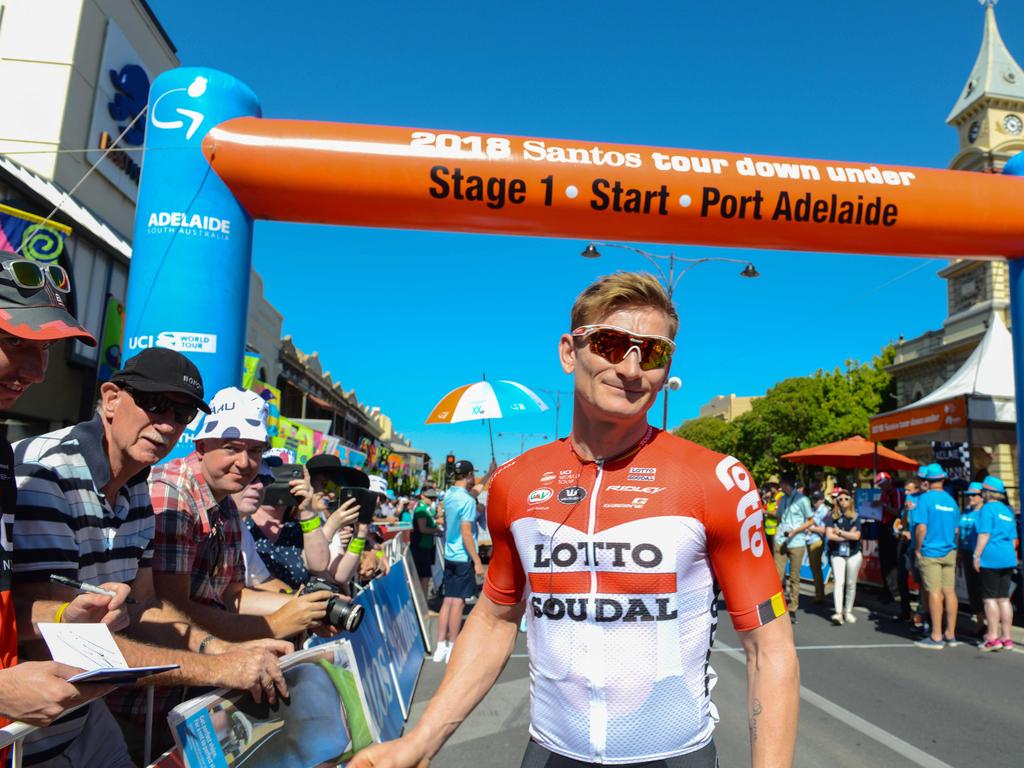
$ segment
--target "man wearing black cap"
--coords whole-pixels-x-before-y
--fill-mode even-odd
[[[454,467],[455,481],[446,493],[443,501],[446,523],[445,536],[444,599],[438,621],[438,633],[436,649],[432,660],[446,663],[461,628],[465,601],[476,594],[476,576],[483,576],[484,570],[476,547],[477,523],[477,501],[468,491],[475,485],[474,468],[471,462],[463,460],[456,462]]]
[[[15,553],[14,575],[19,621],[26,622],[38,614],[37,602],[67,599],[68,589],[49,583],[51,573],[90,583],[117,582],[129,584],[137,605],[127,637],[118,635],[117,643],[130,666],[180,664],[180,670],[149,678],[147,682],[168,685],[211,685],[250,689],[256,697],[287,691],[274,653],[287,653],[291,645],[269,640],[258,647],[237,648],[215,638],[200,649],[199,642],[208,634],[166,604],[157,604],[153,585],[152,566],[155,523],[146,479],[150,466],[165,458],[199,410],[207,411],[199,370],[184,356],[172,350],[153,347],[130,359],[101,389],[100,404],[92,421],[19,442],[14,447],[18,500],[13,529]],[[132,765],[117,726],[102,700],[67,715],[27,738],[25,765],[108,766],[115,768]],[[208,659],[200,650],[222,654]],[[45,649],[26,647],[44,656]],[[144,645],[140,640],[169,646]],[[190,654],[170,647],[197,651]]]
[[[91,346],[97,342],[67,311],[61,294],[71,289],[68,276],[60,266],[48,267],[8,252],[0,252],[0,410],[10,409],[30,385],[44,381],[50,348],[58,340],[76,338]],[[78,670],[50,661],[17,664],[18,630],[11,593],[12,543],[8,535],[0,536],[0,725],[5,723],[3,716],[37,725],[47,725],[64,709],[101,694],[107,688],[99,686],[76,686],[65,681]],[[127,585],[110,583],[104,586],[117,592],[117,598],[86,594],[70,597],[61,614],[64,622],[103,622],[115,628],[128,621],[123,601],[128,591]],[[6,440],[0,439],[0,522],[5,532],[13,525],[16,496],[12,447]],[[38,604],[37,621],[50,621],[63,604],[56,600]],[[35,636],[30,620],[19,627],[25,639]]]

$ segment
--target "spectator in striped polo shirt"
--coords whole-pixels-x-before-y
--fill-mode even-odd
[[[68,595],[68,601],[39,601],[35,614],[16,626],[14,605],[11,598],[13,523],[17,490],[14,481],[13,451],[9,442],[0,437],[0,625],[0,727],[10,719],[39,726],[48,724],[65,709],[110,690],[106,686],[69,684],[66,679],[81,670],[51,661],[17,663],[18,638],[29,640],[36,636],[33,621],[53,621],[59,610],[63,622],[105,622],[115,630],[124,626],[128,618],[123,602],[129,588],[123,584],[106,583],[102,586],[117,592],[116,598],[88,594]],[[78,339],[92,347],[97,343],[91,334],[66,311],[63,294],[70,290],[70,280],[64,269],[56,265],[46,266],[5,251],[0,253],[0,411],[10,410],[29,387],[44,380],[51,346],[60,339]],[[4,763],[4,750],[0,750],[0,763]]]
[[[129,610],[131,623],[126,633],[117,635],[117,644],[130,666],[178,664],[180,669],[149,678],[148,683],[166,685],[207,685],[249,689],[257,700],[275,698],[275,688],[286,696],[286,687],[275,655],[291,651],[291,644],[270,640],[240,647],[214,637],[169,605],[156,599],[152,573],[154,521],[147,482],[149,468],[165,457],[200,410],[206,410],[200,373],[186,357],[169,349],[153,348],[134,356],[100,389],[101,399],[94,420],[17,443],[14,447],[18,500],[14,524],[14,583],[19,622],[39,614],[37,603],[63,599],[66,592],[48,580],[52,572],[89,583],[122,582],[131,585],[131,594],[139,605]],[[25,740],[25,765],[122,768],[133,765],[117,724],[101,700],[66,715]],[[22,646],[45,657],[44,649]]]

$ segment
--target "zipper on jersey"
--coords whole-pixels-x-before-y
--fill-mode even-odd
[[[597,500],[600,489],[603,472],[603,461],[596,462],[597,470],[595,482],[590,498],[588,526],[588,546],[593,554],[590,558],[590,567],[591,576],[590,591],[592,596],[596,596],[597,588],[597,583],[596,552],[594,549],[594,539],[596,528]]]
[[[592,620],[586,623],[588,638],[586,652],[589,657],[588,661],[590,689],[589,693],[590,715],[590,747],[594,760],[603,760],[606,751],[607,733],[607,707],[604,696],[605,678],[605,661],[603,657],[602,629]],[[594,546],[598,498],[602,483],[604,461],[596,461],[597,473],[590,499],[588,529],[588,546],[592,552],[597,554]],[[597,599],[597,568],[596,557],[591,557],[590,567],[591,577],[591,586],[590,593],[593,604],[592,608],[596,613]]]

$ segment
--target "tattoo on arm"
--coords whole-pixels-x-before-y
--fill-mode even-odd
[[[757,718],[762,712],[762,707],[759,700],[755,698],[753,701],[751,711],[751,716],[749,720],[749,727],[751,744],[757,740]]]

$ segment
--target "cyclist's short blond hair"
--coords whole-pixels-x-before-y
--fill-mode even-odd
[[[652,274],[620,271],[600,278],[581,292],[574,303],[570,318],[572,330],[581,326],[600,322],[620,309],[651,307],[664,313],[669,321],[669,337],[674,339],[679,325],[679,318],[674,306],[660,282]]]

